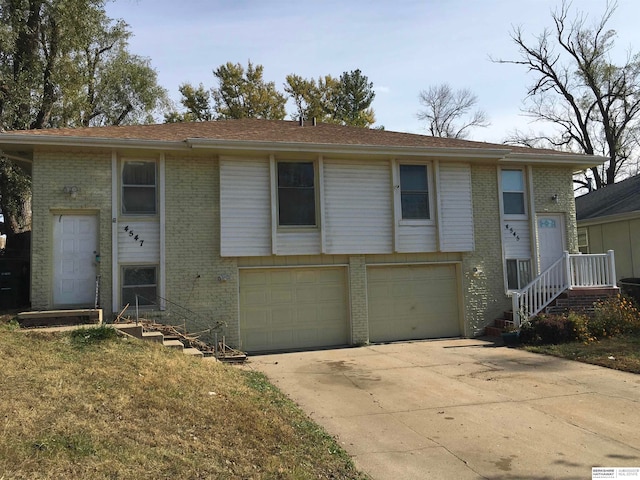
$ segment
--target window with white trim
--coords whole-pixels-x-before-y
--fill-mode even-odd
[[[313,162],[277,162],[278,226],[316,226],[316,200],[315,177],[315,166]]]
[[[506,259],[507,287],[510,290],[520,290],[530,282],[532,278],[531,273],[531,259]]]
[[[431,217],[430,213],[428,171],[427,165],[413,164],[399,164],[400,181],[401,213],[403,220],[429,220]]]
[[[122,213],[136,215],[152,215],[156,214],[157,197],[156,178],[156,163],[147,161],[124,161],[122,168]]]
[[[589,249],[588,232],[587,227],[582,227],[577,229],[578,239],[578,247],[580,252],[584,254],[590,253]]]
[[[501,186],[503,205],[503,211],[504,215],[526,215],[525,204],[525,191],[524,172],[519,169],[501,169]]]
[[[122,271],[121,305],[124,306],[128,304],[131,306],[136,306],[136,296],[139,306],[149,306],[158,304],[157,297],[157,266],[123,266]]]

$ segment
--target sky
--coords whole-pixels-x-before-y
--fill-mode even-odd
[[[216,86],[212,71],[225,62],[263,64],[265,81],[273,81],[281,92],[287,74],[295,73],[308,79],[329,74],[338,78],[343,72],[358,69],[374,84],[376,95],[373,105],[377,124],[388,130],[415,133],[426,133],[424,122],[418,120],[419,92],[446,82],[454,89],[468,88],[478,97],[478,105],[488,116],[492,126],[471,131],[470,139],[501,143],[514,128],[541,130],[522,114],[523,100],[534,77],[521,66],[494,63],[491,59],[518,59],[518,50],[509,36],[517,26],[532,40],[552,24],[551,12],[559,6],[561,0],[295,0],[116,0],[106,6],[110,18],[122,18],[128,23],[133,34],[129,44],[131,53],[149,58],[159,81],[179,107],[179,87],[182,83],[203,84],[208,88]],[[640,51],[640,0],[618,0],[618,7],[608,25],[617,32],[615,59],[624,60],[628,51]],[[606,0],[573,0],[572,10],[587,13],[589,21],[599,19],[606,6]],[[286,112],[293,113],[293,106],[289,105]]]

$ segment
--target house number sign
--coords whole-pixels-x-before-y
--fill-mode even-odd
[[[127,224],[124,228],[124,232],[128,232],[129,237],[133,239],[134,241],[139,242],[140,246],[142,247],[144,242],[145,241],[138,236],[133,230],[132,228],[131,230]]]
[[[520,239],[519,234],[515,231],[513,227],[508,224],[505,224],[505,228],[511,233],[516,240],[517,241],[521,240]]]

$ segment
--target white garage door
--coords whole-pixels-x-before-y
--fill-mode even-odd
[[[416,265],[414,266],[399,266],[367,267],[367,280],[369,331],[370,341],[376,342],[461,336],[458,302],[458,285],[455,265]]]
[[[342,267],[334,268],[296,268],[240,270],[240,322],[241,348],[249,352],[308,348],[341,345],[348,344],[348,318],[346,276],[346,270]]]

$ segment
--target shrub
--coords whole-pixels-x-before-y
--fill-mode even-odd
[[[584,341],[588,339],[587,320],[585,316],[572,312],[566,315],[540,314],[523,324],[520,331],[520,339],[522,343],[535,345],[564,343],[577,340]]]
[[[640,312],[632,300],[624,296],[619,295],[594,303],[594,314],[588,323],[589,335],[597,339],[606,338],[626,334],[640,333]]]

